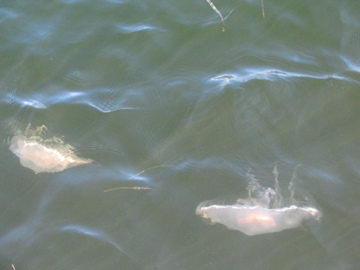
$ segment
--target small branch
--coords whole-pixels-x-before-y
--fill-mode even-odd
[[[138,186],[140,187],[119,187],[103,191],[104,192],[109,192],[115,190],[123,189],[124,190],[149,190],[152,188],[148,187],[142,187]]]
[[[222,21],[223,26],[222,29],[223,33],[225,30],[225,26],[224,19],[222,15],[215,5],[213,4],[211,0],[206,0],[211,7],[220,17]]]
[[[148,187],[116,187],[118,188],[109,189],[102,192],[110,192],[110,191],[123,189],[124,190],[149,190],[152,188]],[[126,180],[129,181],[138,176],[144,173],[149,170],[162,167],[170,167],[174,165],[159,165],[151,167],[150,167],[140,172]]]
[[[149,170],[161,167],[169,167],[173,165],[160,165],[156,166],[150,167],[144,170],[133,176],[126,180],[129,180],[127,181],[131,180],[137,176],[138,176]]]
[[[264,4],[264,0],[261,0],[262,6],[262,15],[265,19],[265,15]]]

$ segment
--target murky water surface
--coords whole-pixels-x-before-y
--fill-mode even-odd
[[[16,1],[4,0],[0,2],[0,148],[0,268],[8,270],[71,269],[173,269],[355,269],[359,265],[360,193],[360,2],[356,0],[293,1],[277,0],[252,0],[194,1],[60,0]],[[238,199],[248,197],[249,170],[261,186],[274,188],[274,165],[278,168],[278,188],[285,192],[283,198],[293,198],[288,185],[292,180],[296,185],[295,200],[300,201],[306,197],[321,214],[321,220],[307,220],[298,227],[277,232],[249,236],[220,224],[208,226],[194,212],[202,201],[220,198],[215,205],[229,205]],[[54,171],[48,153],[68,162],[71,156],[93,162]],[[50,137],[23,134],[30,123],[32,129],[45,125]],[[35,171],[29,164],[40,166],[45,171]],[[239,224],[249,224],[251,220],[244,218]]]

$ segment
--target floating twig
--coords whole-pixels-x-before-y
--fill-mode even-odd
[[[120,187],[109,189],[102,192],[109,192],[115,190],[121,190],[119,189],[126,190],[149,190],[152,188],[148,187],[134,186],[136,187]],[[144,173],[149,170],[161,167],[169,167],[173,165],[158,165],[156,166],[150,167],[140,172],[133,176],[128,179],[127,180],[127,181],[131,180],[136,177]]]
[[[223,33],[225,30],[225,26],[224,19],[222,15],[215,5],[213,4],[211,0],[206,0],[211,7],[220,17],[222,21],[223,26],[222,29]]]
[[[13,264],[11,265],[13,269],[14,270],[16,270],[15,266]]]
[[[131,180],[136,177],[140,175],[149,170],[161,167],[169,167],[173,165],[158,165],[156,166],[150,167],[144,170],[133,176],[126,180],[129,180],[127,181]]]
[[[264,0],[261,0],[262,8],[262,15],[265,19],[265,15],[264,4]]]
[[[115,190],[123,189],[124,190],[149,190],[152,188],[148,187],[134,186],[136,187],[119,187],[103,191],[104,192],[109,192]]]

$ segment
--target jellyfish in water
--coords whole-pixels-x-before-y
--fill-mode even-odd
[[[284,203],[279,188],[277,177],[278,174],[276,165],[273,172],[275,177],[275,189],[262,187],[255,178],[254,176],[248,173],[247,177],[251,179],[247,188],[248,192],[248,198],[244,199],[238,199],[234,205],[220,205],[214,204],[210,201],[201,202],[196,210],[196,214],[207,220],[209,220],[213,223],[217,223],[225,225],[228,229],[240,231],[247,235],[255,235],[267,233],[279,232],[283,230],[299,227],[306,220],[312,219],[320,220],[320,213],[316,208],[308,206],[296,206],[295,203],[297,203],[294,198],[293,179],[289,183],[289,189],[291,196],[289,203]]]
[[[11,140],[9,149],[17,156],[19,157],[21,165],[34,171],[36,174],[42,172],[59,172],[72,167],[84,164],[91,163],[92,159],[84,159],[77,156],[74,152],[74,148],[70,145],[65,144],[60,138],[49,136],[46,126],[37,127],[36,129],[31,129],[29,124],[25,131],[26,132],[16,132]]]

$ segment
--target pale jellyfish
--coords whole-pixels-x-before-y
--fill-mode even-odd
[[[293,205],[280,207],[279,202],[280,195],[278,187],[277,176],[277,170],[275,166],[274,172],[276,181],[275,190],[261,187],[254,177],[251,178],[248,188],[249,197],[246,199],[239,199],[234,205],[225,205],[211,204],[211,201],[201,202],[196,210],[196,214],[203,218],[211,221],[211,223],[217,223],[225,225],[228,229],[240,231],[247,235],[255,235],[267,233],[279,232],[283,230],[295,228],[301,226],[304,221],[311,219],[320,220],[320,213],[316,208],[308,206],[304,207]],[[293,183],[292,180],[288,186],[292,197],[293,195]],[[294,202],[293,196],[290,200]],[[271,205],[277,208],[270,208]]]
[[[73,147],[64,143],[60,138],[54,137],[49,137],[47,134],[47,128],[44,126],[39,127],[34,130],[30,129],[30,124],[22,135],[19,131],[12,137],[9,148],[15,155],[19,157],[21,165],[34,171],[36,174],[42,172],[59,172],[72,167],[84,164],[91,163],[92,159],[84,159],[77,156],[73,151]]]
[[[278,232],[287,229],[299,227],[303,221],[313,218],[319,220],[320,214],[317,209],[310,207],[298,207],[294,205],[286,207],[275,209],[264,208],[259,206],[233,205],[211,205],[209,206],[198,206],[196,213],[204,218],[209,218],[211,222],[225,225],[229,229],[238,230],[248,235],[255,235],[267,233]]]

